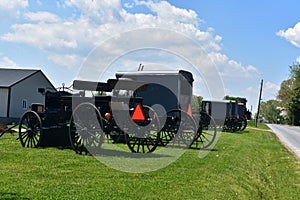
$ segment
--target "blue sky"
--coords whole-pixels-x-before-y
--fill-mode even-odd
[[[275,98],[281,82],[288,78],[289,72],[288,66],[300,61],[300,25],[299,2],[295,0],[278,1],[264,0],[239,1],[233,0],[219,0],[161,1],[155,0],[149,1],[127,0],[44,0],[1,0],[0,5],[0,67],[40,69],[48,76],[55,86],[59,86],[63,83],[69,84],[77,77],[81,67],[93,50],[112,37],[125,32],[143,28],[161,28],[180,33],[190,38],[200,46],[214,63],[224,84],[225,94],[245,97],[249,100],[248,107],[252,105],[255,113],[257,103],[260,80],[264,80],[263,100]],[[125,71],[130,69],[140,61],[130,54],[126,59],[116,62],[120,68],[115,66],[110,69]],[[169,62],[175,63],[178,59],[168,60],[165,56],[166,60],[158,59],[156,61],[167,64]],[[143,59],[146,68],[155,61]],[[163,45],[173,44],[171,39],[167,38],[163,41]],[[137,37],[130,40],[140,42],[141,38]],[[203,70],[210,67],[203,65]],[[201,90],[197,91],[201,96]]]

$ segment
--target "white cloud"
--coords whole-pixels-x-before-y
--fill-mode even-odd
[[[240,81],[241,79],[250,78],[255,78],[259,77],[259,73],[256,67],[252,65],[243,66],[242,64],[237,62],[237,61],[229,59],[226,55],[219,52],[214,52],[209,54],[210,57],[217,67],[221,75],[225,80],[228,79],[232,80],[233,78],[237,81]]]
[[[0,22],[3,21],[10,21],[16,19],[20,16],[20,13],[21,11],[29,6],[28,1],[29,0],[1,0],[0,3]]]
[[[42,6],[43,4],[40,0],[36,0],[37,5]]]
[[[92,23],[99,25],[105,23],[118,22],[122,20],[122,18],[120,15],[120,11],[122,11],[121,1],[119,0],[100,0],[102,1],[96,0],[92,1],[76,0],[66,0],[65,5],[70,7],[74,7],[80,11],[82,17],[88,20]]]
[[[284,38],[290,42],[290,43],[299,48],[300,48],[300,22],[298,22],[294,27],[290,28],[289,28],[286,30],[280,30],[278,33],[277,31],[277,35]]]
[[[132,2],[131,4],[127,2],[124,4],[124,6],[125,8],[130,9],[134,7],[134,4]]]
[[[296,58],[296,62],[300,64],[300,56]]]
[[[63,66],[69,69],[71,69],[75,66],[78,66],[82,60],[83,58],[75,54],[58,54],[50,53],[48,56],[49,60],[50,60],[57,64],[61,66]]]
[[[37,21],[50,22],[54,23],[52,22],[59,22],[60,20],[60,19],[57,15],[47,12],[28,12],[24,14],[25,17],[32,21]]]
[[[178,8],[172,5],[166,1],[162,1],[158,3],[151,1],[135,1],[137,5],[145,5],[153,12],[155,12],[160,19],[164,19],[169,22],[176,23],[185,23],[192,24],[196,26],[200,25],[199,24],[199,19],[197,14],[195,11]]]
[[[230,59],[225,55],[221,53],[221,45],[222,37],[215,34],[214,29],[210,27],[206,30],[200,29],[202,21],[195,11],[181,8],[178,8],[166,1],[136,1],[132,4],[124,6],[129,7],[142,5],[147,7],[151,11],[150,14],[138,13],[130,13],[123,8],[120,0],[85,1],[83,0],[66,0],[63,5],[61,2],[57,7],[61,9],[68,8],[76,10],[72,17],[62,17],[49,12],[24,12],[23,15],[28,21],[25,23],[15,24],[11,26],[11,31],[0,36],[0,40],[12,42],[24,43],[38,48],[44,51],[49,60],[60,66],[71,68],[78,68],[84,58],[93,49],[106,40],[121,33],[132,30],[143,28],[160,28],[177,32],[183,34],[192,39],[207,53],[210,60],[206,61],[207,57],[199,54],[191,49],[190,52],[190,57],[199,57],[199,60],[203,58],[201,67],[205,70],[209,70],[212,66],[211,61],[213,61],[217,67],[225,81],[235,78],[243,79],[257,77],[258,73],[257,68],[251,65],[245,66],[238,62]],[[167,35],[158,35],[151,41],[145,41],[146,35],[137,35],[127,41],[134,41],[137,43],[147,43],[149,46],[159,44],[163,47],[173,45],[173,49],[189,49],[188,44]],[[123,46],[132,45],[125,41],[115,46],[109,48],[111,52],[117,54]],[[27,3],[20,7],[28,7],[27,1],[21,1]]]
[[[0,3],[0,8],[3,9],[8,9],[12,10],[22,8],[26,8],[28,5],[28,1],[26,0],[12,0],[14,1],[8,0],[1,0]]]
[[[72,25],[67,23],[59,24],[53,24],[53,25],[45,23],[35,24],[31,24],[16,24],[11,27],[14,31],[13,33],[9,33],[2,36],[1,39],[7,41],[24,43],[32,45],[37,47],[43,50],[58,51],[64,48],[76,48],[77,44],[75,35],[76,33],[73,34],[72,29]]]
[[[13,68],[17,67],[17,64],[12,60],[6,56],[3,56],[0,52],[0,68]]]
[[[268,99],[270,98],[275,99],[277,95],[280,88],[280,86],[276,84],[269,81],[268,81],[264,84],[263,91],[265,95],[265,97],[269,98]]]
[[[198,26],[200,21],[197,15],[194,11],[174,7],[169,3],[164,1],[156,3],[152,1],[144,2],[138,2],[147,6],[158,15],[138,13],[133,14],[124,10],[119,0],[92,1],[72,0],[67,0],[64,6],[75,8],[80,11],[78,16],[73,18],[60,18],[55,14],[47,12],[27,12],[23,14],[30,22],[19,24],[15,24],[10,27],[12,31],[1,36],[0,39],[6,41],[24,43],[34,46],[50,54],[78,54],[78,56],[86,55],[90,50],[112,36],[120,33],[138,28],[143,28],[156,27],[173,30],[177,31],[195,39],[206,51],[218,51],[221,49],[218,43],[222,40],[220,36],[215,36],[212,30],[206,31],[201,31]],[[173,38],[166,36],[163,38],[157,38],[162,42],[171,44],[175,42]],[[143,35],[135,41],[143,40]],[[50,59],[53,60],[53,55]]]

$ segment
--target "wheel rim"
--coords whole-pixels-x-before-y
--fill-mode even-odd
[[[82,103],[77,106],[74,110],[70,121],[69,136],[71,145],[75,152],[79,154],[84,154],[86,155],[90,153],[93,154],[97,153],[101,147],[103,140],[102,122],[100,113],[98,109],[94,105],[90,103]]]
[[[196,148],[205,149],[212,145],[216,137],[217,133],[217,126],[214,119],[209,115],[206,113],[201,113],[201,117],[200,126],[198,130],[197,137],[195,140],[194,145],[195,143]]]
[[[31,148],[35,148],[39,146],[42,134],[41,120],[37,113],[36,113],[32,111],[28,111],[30,112],[26,112],[21,118],[19,125],[19,138],[22,146],[25,147]]]
[[[160,126],[159,119],[155,111],[151,108],[147,106],[143,106],[143,111],[145,115],[146,120],[143,122],[137,122],[138,128],[128,132],[135,132],[132,134],[128,134],[126,138],[127,142],[127,144],[130,150],[135,153],[148,153],[152,152],[156,149],[158,145],[158,141],[160,140],[160,135],[159,130]]]
[[[172,139],[173,140],[169,141],[168,146],[174,147],[187,148],[191,146],[196,136],[197,131],[196,124],[192,116],[190,116],[187,112],[180,110],[172,110],[167,113],[167,120],[165,126],[165,127],[169,128],[167,133],[169,134],[167,139],[172,138]],[[163,132],[164,135],[167,132]]]
[[[175,137],[176,133],[177,132],[171,129],[165,128],[163,128],[160,133],[160,136],[159,145],[164,146],[165,146]]]

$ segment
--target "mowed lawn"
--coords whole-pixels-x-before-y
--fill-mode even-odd
[[[16,140],[17,134],[13,135],[7,134],[0,138],[0,199],[210,199],[300,199],[300,165],[296,158],[286,149],[282,146],[274,134],[269,131],[264,127],[257,129],[250,127],[241,133],[223,133],[214,149],[205,158],[198,159],[199,150],[190,149],[179,159],[167,167],[153,172],[139,174],[135,173],[126,173],[109,168],[91,156],[84,156],[76,155],[71,149],[47,148],[29,149],[21,147],[20,143]]]

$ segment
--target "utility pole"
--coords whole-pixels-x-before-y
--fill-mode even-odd
[[[260,110],[261,97],[262,93],[263,84],[263,80],[261,80],[260,93],[259,94],[258,107],[255,123],[256,128],[257,126],[258,118]]]

